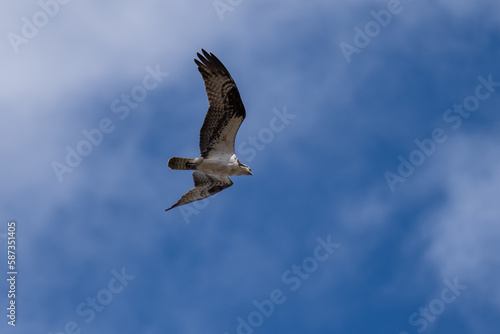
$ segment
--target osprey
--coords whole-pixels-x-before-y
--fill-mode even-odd
[[[200,132],[200,140],[199,144],[201,156],[195,159],[173,157],[169,159],[168,166],[174,170],[193,170],[194,187],[182,196],[180,200],[166,211],[179,206],[209,197],[233,185],[229,176],[238,175],[253,175],[250,168],[246,165],[240,162],[236,156],[234,145],[237,132],[246,115],[245,109],[236,85],[229,72],[218,58],[202,49],[203,55],[197,53],[199,60],[194,59],[203,78],[209,103],[209,108]]]

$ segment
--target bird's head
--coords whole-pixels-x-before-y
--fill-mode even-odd
[[[251,170],[250,167],[238,161],[240,168],[241,172],[242,170],[242,175],[253,175]]]

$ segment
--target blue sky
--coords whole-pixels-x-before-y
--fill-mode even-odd
[[[4,5],[0,15],[2,73],[0,94],[3,105],[0,122],[1,243],[5,260],[7,222],[17,221],[16,329],[7,324],[7,280],[1,283],[2,333],[285,333],[496,333],[500,325],[499,131],[500,127],[500,30],[498,1],[392,1],[190,1],[26,1]],[[166,161],[173,156],[198,157],[198,134],[208,107],[203,82],[192,58],[203,48],[215,54],[227,66],[238,86],[248,114],[235,140],[240,161],[251,166],[254,176],[233,177],[234,186],[205,201],[165,212],[192,184],[191,173],[167,169]],[[72,150],[83,154],[67,158]]]

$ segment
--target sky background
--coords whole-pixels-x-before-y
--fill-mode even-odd
[[[2,277],[7,277],[7,222],[17,221],[16,328],[7,325],[7,280],[0,283],[1,333],[181,333],[185,334],[282,333],[382,333],[386,334],[445,333],[497,333],[500,323],[500,107],[500,4],[497,0],[371,1],[263,1],[71,1],[4,1],[0,13],[0,58],[3,64],[0,79],[0,148]],[[235,140],[240,161],[251,166],[254,176],[233,177],[234,186],[205,201],[164,212],[192,187],[191,172],[170,170],[166,164],[170,156],[198,157],[198,135],[208,106],[202,79],[192,59],[203,48],[213,53],[226,65],[238,86],[248,114]],[[54,164],[67,165],[68,150],[91,150],[58,178]],[[108,132],[90,146],[85,134],[103,125]],[[128,106],[119,99],[126,95],[139,97]],[[464,102],[471,111],[455,112]],[[149,72],[161,73],[155,82]]]

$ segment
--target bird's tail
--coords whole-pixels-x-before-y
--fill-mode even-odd
[[[196,159],[183,158],[177,157],[173,157],[169,159],[168,163],[168,167],[174,170],[192,170],[196,168],[194,161]]]

